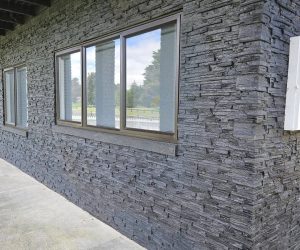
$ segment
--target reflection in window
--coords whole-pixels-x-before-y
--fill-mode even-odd
[[[86,51],[86,70],[87,74],[86,78],[87,86],[87,125],[116,128],[120,128],[120,39],[116,39],[98,44],[87,48]]]
[[[27,73],[26,68],[20,68],[16,70],[16,74],[17,92],[17,126],[25,128],[26,126],[27,128],[27,121],[28,113],[27,108],[28,104],[27,99]]]
[[[15,102],[14,98],[15,94],[14,95],[15,90],[14,81],[14,70],[10,70],[10,71],[5,72],[5,98],[6,110],[5,123],[8,124],[15,125]]]
[[[129,37],[126,40],[126,127],[146,130],[150,130],[174,133],[175,113],[175,95],[176,49],[176,22],[162,26],[158,29]]]
[[[59,57],[58,63],[59,69],[58,68],[59,76],[58,74],[59,80],[59,89],[60,119],[70,121],[81,122],[81,71],[80,52],[75,52],[77,53],[73,53]]]
[[[162,140],[173,140],[177,138],[176,127],[177,84],[178,48],[178,34],[180,19],[180,15],[178,14],[120,32],[112,36],[57,53],[56,57],[57,101],[58,124],[69,125],[73,122],[80,122],[80,127],[111,132],[113,128],[120,134]]]
[[[15,68],[4,72],[5,94],[5,124],[16,126],[22,128],[26,128],[28,125],[28,111],[27,88],[27,71],[26,67]]]

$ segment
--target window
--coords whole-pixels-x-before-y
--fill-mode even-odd
[[[101,126],[111,128],[120,128],[120,39],[112,39],[86,48],[86,75],[87,97],[87,124],[93,126]]]
[[[28,125],[28,112],[27,89],[27,71],[26,67],[18,67],[4,70],[4,89],[5,117],[5,124],[22,128],[26,128]]]
[[[60,118],[63,120],[81,123],[81,89],[82,89],[81,84],[81,55],[80,51],[77,51],[64,55],[58,57],[58,67],[59,89],[59,110]]]
[[[125,31],[110,37],[86,44],[77,48],[56,53],[56,77],[58,84],[57,90],[58,104],[58,124],[76,124],[82,127],[148,138],[171,140],[176,139],[177,101],[178,84],[179,26],[179,15],[175,15]]]
[[[150,31],[131,35],[125,38],[126,46],[126,72],[126,127],[139,129],[159,131],[172,133],[174,132],[175,110],[175,88],[176,54],[176,23],[170,23]]]

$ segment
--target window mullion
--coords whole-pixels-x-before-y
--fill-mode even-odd
[[[3,98],[4,102],[3,100],[4,111],[3,124],[5,125],[7,121],[7,95],[6,93],[7,85],[5,72],[3,70],[3,84],[4,82],[3,87]]]
[[[81,50],[81,67],[82,89],[81,93],[82,117],[82,126],[85,127],[87,126],[87,94],[86,78],[86,51],[85,47],[82,47]]]
[[[121,67],[120,74],[120,99],[120,130],[124,130],[126,126],[126,41],[124,36],[122,34],[120,37],[120,47],[121,52],[120,63]]]
[[[17,106],[17,71],[15,67],[14,69],[14,113],[15,117],[14,126],[17,126],[17,111],[18,113]]]
[[[174,124],[175,124],[174,131],[175,138],[177,138],[178,134],[178,119],[179,101],[179,84],[180,58],[180,41],[181,27],[180,22],[181,24],[181,16],[180,14],[177,18],[176,23],[177,23],[176,32],[176,44],[177,48],[176,55],[176,66],[175,75],[176,73],[175,80],[175,114],[174,119],[175,117]]]

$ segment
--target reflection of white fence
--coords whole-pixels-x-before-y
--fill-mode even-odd
[[[130,128],[134,128],[145,129],[158,131],[159,129],[159,120],[157,119],[149,119],[134,117],[136,118],[127,118],[126,121],[126,126]]]
[[[159,109],[149,108],[126,108],[127,116],[128,116],[136,118],[136,117],[143,118],[149,118],[158,119],[159,115]]]
[[[126,121],[126,126],[129,128],[145,129],[150,130],[159,131],[159,121],[158,119],[154,119],[136,118],[127,118]],[[88,125],[96,126],[96,117],[87,116],[87,121]],[[118,128],[120,127],[120,121],[119,117],[116,117],[115,122],[115,127]],[[81,117],[79,116],[72,116],[73,121],[80,121]]]
[[[143,129],[150,130],[159,131],[160,127],[159,114],[159,110],[151,109],[130,108],[132,109],[127,109],[126,126],[126,127],[131,128]],[[94,111],[88,111],[87,114],[87,121],[88,125],[96,126],[96,112]],[[73,121],[81,121],[81,111],[79,110],[73,110],[73,114],[72,117]],[[119,116],[115,116],[115,127],[118,128],[120,127],[120,118]]]
[[[96,113],[94,112],[88,112],[87,114],[87,118],[90,119],[96,118]]]
[[[160,126],[159,125],[159,110],[151,109],[131,108],[127,108],[127,111],[126,126],[130,128],[134,128],[152,130],[158,131]],[[87,114],[87,119],[88,125],[96,126],[96,112],[94,111],[88,111]],[[119,128],[120,124],[120,120],[119,116],[115,116],[115,128]]]
[[[157,120],[159,116],[159,110],[150,109],[132,108],[127,108],[127,117],[130,118],[144,119]],[[92,118],[96,117],[96,112],[94,111],[88,111],[87,114],[87,116]],[[74,116],[80,114],[74,114],[77,113],[73,111]]]

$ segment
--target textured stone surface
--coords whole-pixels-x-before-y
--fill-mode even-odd
[[[299,33],[299,6],[296,1],[226,0],[157,0],[69,1],[55,0],[49,9],[0,40],[0,68],[23,62],[27,62],[29,97],[29,128],[28,139],[1,129],[0,134],[0,155],[79,206],[149,249],[206,249],[299,248],[298,202],[299,156],[297,148],[299,143],[297,134],[283,133],[283,123],[289,36]],[[145,21],[175,12],[182,11],[181,35],[178,137],[178,156],[170,156],[113,144],[79,138],[54,132],[55,116],[54,51]],[[3,108],[0,104],[0,114]]]
[[[258,97],[259,111],[256,116],[259,122],[256,126],[257,130],[262,131],[262,136],[256,138],[256,160],[257,170],[256,177],[261,180],[261,184],[257,191],[256,196],[255,212],[256,216],[255,221],[256,228],[255,241],[255,248],[260,249],[300,249],[300,200],[299,185],[300,181],[299,146],[300,133],[294,132],[283,132],[284,120],[285,98],[287,82],[288,65],[289,43],[290,36],[300,36],[300,1],[282,0],[277,1],[267,1],[263,8],[262,25],[260,65],[265,69],[259,72],[259,86],[260,92],[257,93]]]

